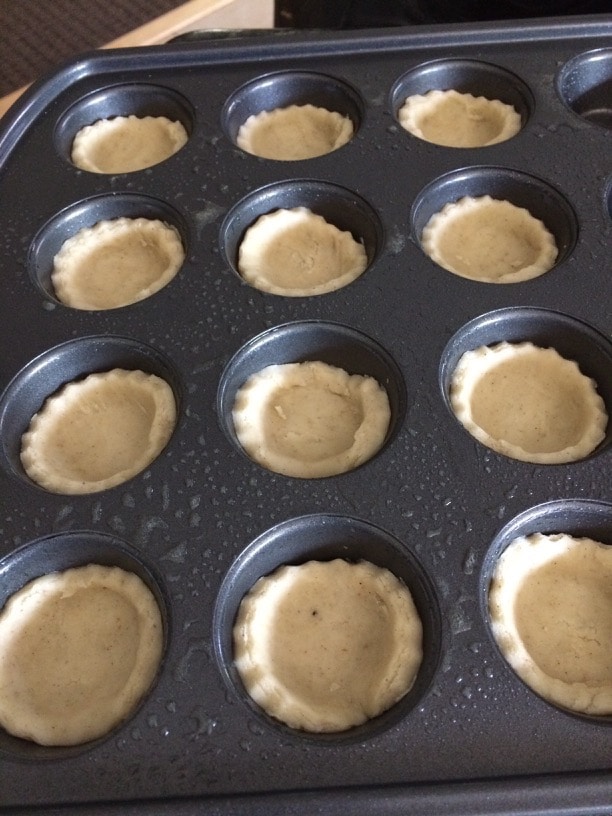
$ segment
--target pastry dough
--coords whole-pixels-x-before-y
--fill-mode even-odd
[[[156,165],[170,157],[184,146],[188,139],[188,134],[181,122],[173,121],[163,116],[155,117],[151,116],[139,117],[132,115],[99,120],[79,130],[73,141],[71,153],[71,161],[81,169],[100,174],[114,174],[134,172]]]
[[[171,387],[162,378],[136,370],[114,369],[108,372],[92,374],[82,380],[69,383],[45,402],[41,410],[32,419],[28,429],[22,438],[21,461],[28,476],[50,492],[65,494],[83,494],[97,492],[121,484],[146,468],[159,454],[168,442],[176,421],[176,405]]]
[[[241,126],[238,132],[236,142],[238,146],[247,152],[263,158],[290,161],[309,159],[329,153],[348,143],[353,135],[353,124],[350,118],[337,112],[309,104],[304,105],[293,105],[251,115]]]
[[[101,222],[91,227],[83,228],[65,242],[55,257],[51,281],[58,299],[68,307],[85,310],[104,310],[128,305],[147,298],[167,285],[176,275],[184,260],[184,251],[179,234],[174,228],[158,220],[120,218]]]
[[[528,342],[514,344],[503,342],[490,347],[484,346],[465,353],[460,359],[452,375],[450,390],[451,406],[458,419],[475,438],[495,451],[519,460],[541,464],[552,464],[576,461],[590,454],[604,438],[608,419],[605,403],[598,393],[595,382],[581,373],[577,363],[562,357],[555,349],[538,347]]]
[[[558,253],[555,239],[540,220],[535,218],[525,209],[504,200],[494,199],[487,195],[480,197],[465,197],[444,207],[430,218],[422,232],[421,243],[424,252],[443,268],[461,277],[489,283],[514,283],[538,277],[553,267]]]
[[[350,375],[343,369],[318,361],[268,366],[250,377],[237,393],[233,408],[233,423],[238,440],[250,457],[266,468],[285,475],[302,478],[316,478],[340,474],[355,468],[372,457],[384,444],[390,421],[390,409],[387,393],[374,378],[362,375]]]
[[[521,130],[521,118],[514,107],[497,100],[451,90],[432,90],[424,94],[409,96],[398,112],[398,118],[401,126],[420,139],[443,146],[462,148],[487,146],[510,139]]]
[[[159,668],[163,644],[162,620],[158,605],[149,589],[136,575],[118,568],[91,564],[36,578],[11,597],[0,614],[0,724],[12,734],[45,745],[75,745],[103,736],[127,717],[149,689]]]
[[[364,246],[353,238],[350,232],[342,231],[305,207],[291,209],[280,209],[262,216],[247,230],[239,248],[239,272],[246,281],[256,288],[274,294],[293,297],[318,295],[334,291],[351,283],[365,271],[368,261]]]
[[[299,566],[283,566],[270,575],[259,580],[242,601],[234,628],[235,663],[248,693],[267,713],[294,728],[315,732],[334,732],[346,730],[382,713],[404,696],[413,685],[422,660],[422,625],[410,593],[406,586],[389,571],[368,562],[351,563],[337,559],[329,562],[311,561]]]
[[[575,538],[566,534],[544,535],[539,533],[515,539],[500,557],[490,586],[489,603],[492,632],[504,656],[523,681],[545,698],[562,707],[587,714],[612,715],[612,547],[587,538]]]

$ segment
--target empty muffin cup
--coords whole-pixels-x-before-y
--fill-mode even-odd
[[[42,354],[22,370],[9,385],[0,399],[0,428],[4,465],[14,474],[51,492],[69,495],[98,492],[123,483],[149,467],[167,445],[177,420],[179,402],[178,379],[171,365],[153,349],[128,339],[104,336],[83,338],[63,344]]]
[[[602,48],[580,54],[567,62],[560,71],[557,80],[558,93],[566,105],[576,114],[589,123],[608,129],[612,129],[612,48]]]
[[[23,546],[1,559],[0,568],[3,578],[0,596],[0,750],[13,757],[26,760],[68,758],[114,732],[128,719],[133,717],[160,673],[168,639],[168,604],[158,574],[128,544],[112,536],[84,530],[44,537]]]
[[[573,713],[596,718],[610,718],[612,714],[612,654],[610,647],[612,612],[609,589],[612,578],[612,506],[601,501],[559,500],[532,508],[511,521],[493,541],[484,565],[482,579],[482,606],[494,640],[505,660],[527,686],[551,704]]]
[[[319,478],[338,475],[360,466],[377,454],[392,436],[405,405],[403,381],[394,361],[370,338],[344,326],[315,320],[278,326],[256,337],[236,353],[222,375],[217,402],[220,421],[231,441],[262,467],[282,475],[300,478]]]
[[[228,572],[218,594],[213,621],[215,650],[221,673],[232,690],[258,718],[269,727],[299,738],[336,744],[364,740],[392,726],[408,714],[426,692],[437,669],[442,643],[440,612],[431,583],[412,553],[391,535],[366,521],[342,516],[322,514],[290,519],[265,532],[243,551]],[[250,686],[243,637],[249,630],[247,603],[255,616],[267,615],[266,643],[253,644],[252,659],[266,665],[259,677],[259,693]],[[398,603],[403,607],[405,590],[410,616],[379,615],[369,603],[368,576],[361,587],[351,585],[351,571],[375,576],[374,580],[379,596],[377,611],[388,601],[390,610]],[[387,684],[377,682],[388,662],[398,664],[397,675],[406,677],[392,696],[379,706]],[[278,600],[253,608],[253,595],[280,580],[284,588]],[[364,633],[373,627],[377,632],[373,664],[360,650]],[[346,615],[356,602],[363,619],[351,639],[355,620],[339,626],[334,623],[337,616]],[[268,711],[266,688],[268,682],[279,692],[281,706],[274,714]],[[338,569],[345,577],[346,600],[337,603],[343,590],[335,581],[332,588],[326,582]],[[330,648],[323,666],[312,674],[308,673],[309,654],[319,663],[326,643]],[[300,713],[309,712],[317,722],[331,727],[313,728],[300,723]],[[290,619],[305,627],[300,636],[285,631]],[[292,701],[298,710],[297,719],[292,716]],[[347,669],[355,659],[360,669]],[[325,679],[325,674],[336,679],[330,685]],[[342,638],[348,634],[350,642],[341,645]]]

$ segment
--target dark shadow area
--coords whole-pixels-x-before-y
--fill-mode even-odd
[[[276,15],[276,25],[280,27],[345,29],[349,28],[378,27],[430,23],[448,23],[555,16],[569,14],[585,14],[611,12],[609,0],[494,0],[393,0],[343,0],[277,0]]]

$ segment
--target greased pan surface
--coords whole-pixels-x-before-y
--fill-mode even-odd
[[[605,813],[612,803],[612,733],[610,721],[567,714],[541,699],[516,678],[491,640],[486,615],[486,588],[497,555],[514,534],[537,531],[586,534],[612,545],[610,433],[593,456],[572,465],[534,466],[498,456],[477,443],[461,428],[447,407],[448,375],[462,350],[485,343],[525,339],[556,346],[595,378],[610,412],[612,397],[610,238],[612,214],[611,135],[612,27],[605,18],[331,34],[296,33],[86,55],[35,86],[4,121],[0,144],[0,457],[0,606],[31,577],[93,560],[132,568],[154,589],[165,620],[166,652],[157,683],[134,715],[107,738],[78,748],[43,748],[0,733],[0,806],[5,812],[168,813]],[[409,583],[423,618],[426,640],[424,667],[409,697],[374,722],[335,738],[301,735],[267,719],[246,699],[231,663],[231,623],[243,591],[276,565],[341,554],[386,564]],[[265,471],[238,451],[227,415],[234,393],[248,373],[270,362],[317,358],[379,377],[391,395],[392,431],[382,453],[353,473],[319,480],[290,479]],[[123,485],[91,496],[50,495],[29,482],[19,464],[19,437],[46,396],[71,379],[117,366],[140,368],[167,378],[177,395],[180,421],[168,446],[147,470]],[[187,251],[179,276],[156,295],[132,306],[103,312],[73,311],[54,300],[49,281],[51,261],[63,241],[82,226],[122,215],[156,216],[178,227]],[[531,282],[500,286],[472,282],[447,273],[425,256],[417,239],[427,218],[448,200],[485,193],[515,199],[543,219],[557,237],[561,259],[552,271]],[[232,267],[243,230],[262,212],[304,203],[362,237],[371,263],[365,275],[343,290],[314,298],[281,298],[244,285]],[[432,80],[507,95],[525,120],[516,138],[487,148],[458,150],[427,144],[402,130],[394,116],[403,94],[422,90]],[[77,128],[101,117],[127,113],[163,113],[182,120],[190,135],[187,145],[167,161],[142,172],[105,176],[79,171],[67,158]],[[244,153],[232,143],[241,120],[254,110],[303,100],[330,104],[355,119],[357,133],[349,144],[328,156],[297,162],[268,161]]]

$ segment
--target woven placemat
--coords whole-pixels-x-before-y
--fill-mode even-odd
[[[43,75],[73,55],[98,47],[132,30],[181,5],[184,0],[88,0],[0,0],[0,96],[3,96]]]

